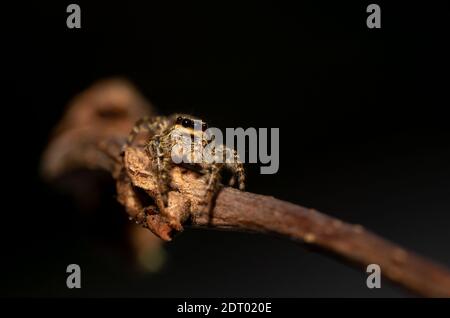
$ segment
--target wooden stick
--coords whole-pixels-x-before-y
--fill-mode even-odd
[[[349,224],[314,210],[266,196],[225,188],[220,191],[211,212],[207,211],[202,204],[205,188],[205,180],[199,174],[176,166],[172,172],[172,184],[166,216],[153,212],[149,207],[156,198],[157,182],[151,172],[151,163],[144,150],[138,145],[127,148],[124,155],[120,155],[121,148],[134,122],[143,115],[151,115],[155,112],[127,83],[115,80],[99,84],[77,97],[59,126],[55,136],[46,150],[43,160],[43,175],[50,179],[61,176],[69,170],[77,168],[102,169],[110,172],[117,182],[118,199],[132,219],[142,224],[163,239],[170,240],[184,227],[213,228],[274,234],[298,241],[313,247],[328,255],[337,256],[345,262],[365,269],[368,264],[378,264],[384,277],[419,295],[435,297],[450,297],[450,272],[446,269],[372,233],[360,225]]]

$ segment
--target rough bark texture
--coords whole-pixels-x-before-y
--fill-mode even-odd
[[[205,177],[181,167],[175,167],[172,172],[172,182],[167,211],[171,217],[167,218],[148,208],[155,201],[157,183],[151,169],[151,164],[140,142],[127,148],[124,155],[120,155],[121,148],[134,122],[141,116],[154,114],[154,110],[128,83],[118,80],[111,80],[95,85],[75,99],[58,128],[44,155],[43,174],[50,179],[62,175],[68,171],[77,168],[102,169],[110,172],[116,181],[118,200],[125,208],[131,219],[143,224],[163,240],[171,240],[175,233],[173,220],[190,227],[207,227],[275,234],[313,246],[326,253],[363,268],[372,263],[380,265],[383,276],[420,295],[439,297],[450,297],[450,272],[445,268],[421,257],[364,229],[362,225],[352,225],[314,210],[282,201],[272,197],[244,192],[225,187],[219,192],[212,210],[208,212],[202,204],[205,191]]]

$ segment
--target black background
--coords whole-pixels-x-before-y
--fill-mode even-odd
[[[43,182],[38,174],[39,160],[52,129],[61,117],[68,100],[97,80],[111,76],[127,77],[164,114],[180,111],[196,114],[218,127],[280,127],[280,171],[274,175],[259,175],[257,165],[249,165],[248,190],[312,207],[350,222],[359,223],[392,240],[449,266],[450,190],[448,103],[449,48],[448,41],[449,6],[442,3],[378,2],[382,10],[382,30],[371,30],[366,27],[366,2],[299,1],[296,5],[263,1],[252,2],[206,1],[202,2],[124,1],[120,3],[79,1],[82,14],[82,29],[66,28],[66,6],[71,2],[24,4],[2,7],[2,88],[2,195],[0,296],[298,296],[409,296],[383,280],[381,290],[369,290],[365,285],[366,274],[286,240],[251,234],[188,230],[167,246],[168,261],[161,273],[143,275],[130,271],[121,231],[127,219],[121,207],[115,202],[113,185],[102,194],[102,205],[93,213],[84,213],[73,197]],[[65,268],[71,262],[82,266],[82,289],[67,290]]]

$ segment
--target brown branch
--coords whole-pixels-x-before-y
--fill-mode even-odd
[[[44,175],[51,178],[62,175],[69,170],[76,168],[104,169],[110,172],[116,180],[118,199],[125,207],[130,217],[149,228],[152,232],[165,240],[171,240],[175,233],[183,229],[178,226],[206,227],[277,234],[316,247],[323,252],[337,256],[345,261],[364,268],[371,263],[380,265],[382,273],[388,279],[420,295],[439,297],[450,297],[450,272],[443,267],[421,257],[364,229],[361,225],[352,225],[314,210],[302,207],[267,196],[259,195],[224,187],[217,197],[211,214],[202,204],[205,188],[205,180],[201,175],[181,167],[175,167],[172,172],[172,182],[167,211],[170,217],[165,217],[149,208],[155,200],[157,189],[157,182],[151,172],[151,163],[140,143],[126,149],[124,156],[120,156],[120,150],[124,140],[135,120],[144,114],[152,114],[151,109],[127,83],[113,81],[96,85],[78,98],[73,104],[57,130],[57,134],[44,154],[43,167]],[[111,92],[121,92],[120,99]]]
[[[208,216],[204,214],[197,215],[194,223],[199,226],[205,226],[209,224],[218,227],[237,229],[250,229],[258,232],[279,234],[315,246],[332,253],[349,262],[365,268],[369,264],[378,264],[384,276],[390,280],[401,285],[414,292],[423,296],[440,297],[450,297],[450,274],[448,270],[374,234],[361,226],[349,224],[319,212],[270,197],[246,193],[240,193],[235,190],[227,189],[219,195],[212,220],[208,221]]]

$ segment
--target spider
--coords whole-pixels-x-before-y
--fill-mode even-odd
[[[211,145],[214,138],[209,138],[206,132],[208,125],[203,121],[190,115],[176,114],[171,116],[156,116],[151,118],[145,117],[137,121],[128,137],[126,146],[130,146],[141,131],[148,131],[151,136],[145,146],[146,153],[152,161],[152,167],[158,183],[158,192],[156,198],[156,203],[161,214],[165,216],[170,220],[170,216],[165,212],[170,184],[170,170],[175,165],[181,165],[207,176],[207,185],[203,204],[208,208],[220,188],[221,179],[223,170],[229,170],[232,175],[229,182],[230,187],[237,185],[240,190],[245,190],[245,173],[243,165],[236,150],[228,148],[224,145],[213,145],[210,157],[206,158],[203,151],[207,145]],[[221,156],[232,160],[218,160]],[[181,228],[181,225],[175,227]]]

